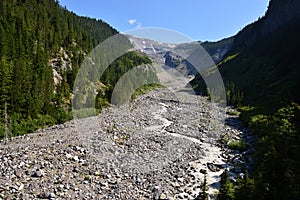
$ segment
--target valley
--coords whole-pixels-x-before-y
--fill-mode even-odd
[[[57,0],[0,0],[0,200],[17,199],[110,199],[202,200],[215,199],[221,200],[284,199],[298,200],[300,196],[300,133],[300,78],[300,69],[298,56],[300,25],[300,0],[270,0],[267,10],[254,21],[228,37],[223,26],[230,27],[225,23],[234,24],[226,8],[238,11],[247,7],[234,2],[221,6],[222,12],[215,12],[217,7],[205,8],[213,10],[205,20],[218,18],[217,22],[208,23],[215,28],[215,33],[224,34],[227,38],[215,41],[194,41],[174,30],[167,29],[173,20],[179,26],[182,19],[192,14],[182,25],[184,32],[189,30],[202,37],[201,30],[209,31],[201,22],[204,7],[178,2],[166,6],[150,20],[155,26],[161,22],[165,22],[166,28],[146,28],[145,14],[151,7],[145,2],[132,6],[144,6],[138,17],[122,21],[128,26],[137,28],[123,33],[124,27],[104,22],[106,10],[102,11],[99,18],[92,18],[91,7],[86,12],[86,17],[80,16]],[[130,12],[128,1],[123,9],[121,0],[113,7],[122,9],[117,12],[108,12],[109,18],[122,19],[117,14]],[[103,9],[113,3],[96,1],[92,2]],[[198,11],[181,14],[184,9],[180,3]],[[82,8],[89,3],[72,1],[72,5]],[[160,42],[145,38],[159,38],[172,43]],[[169,13],[173,12],[171,16],[162,19],[159,14]],[[131,33],[142,33],[140,38]],[[252,1],[253,8],[259,5]],[[221,18],[229,21],[220,23]],[[173,6],[179,7],[172,11]]]
[[[221,135],[229,135],[233,138],[246,138],[247,134],[239,130],[239,123],[236,117],[235,127],[226,125],[220,119],[229,117],[221,110],[205,98],[180,91],[175,97],[173,93],[165,89],[157,89],[136,99],[128,105],[115,108],[107,108],[100,116],[71,121],[64,124],[40,130],[33,134],[15,138],[6,145],[1,145],[0,152],[1,163],[0,168],[1,184],[0,191],[1,197],[13,197],[29,199],[36,198],[83,199],[194,199],[199,194],[202,182],[206,173],[210,194],[214,194],[218,185],[220,175],[226,166],[232,168],[234,162],[240,162],[240,158],[228,163],[229,157],[233,158],[237,152],[230,152],[222,147],[217,141]]]
[[[64,199],[195,199],[203,189],[203,183],[206,178],[208,188],[208,192],[212,198],[217,194],[221,173],[227,168],[233,180],[243,175],[237,164],[245,162],[241,152],[230,150],[225,145],[220,143],[220,137],[229,140],[249,140],[247,130],[241,127],[238,118],[226,114],[230,108],[220,108],[205,97],[195,95],[192,89],[186,86],[192,77],[180,73],[174,69],[164,66],[164,53],[157,54],[156,52],[162,51],[163,46],[154,48],[152,42],[148,41],[155,51],[146,53],[154,60],[154,65],[158,77],[165,88],[158,88],[133,100],[129,104],[118,106],[111,106],[103,110],[99,116],[82,119],[75,119],[67,123],[39,130],[32,134],[14,138],[6,145],[0,145],[0,177],[0,198],[21,198],[28,199],[39,198]]]

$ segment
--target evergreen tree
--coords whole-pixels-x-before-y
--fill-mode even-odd
[[[57,0],[1,0],[0,3],[0,101],[0,112],[3,112],[5,102],[7,102],[8,110],[13,122],[16,135],[30,132],[46,121],[50,124],[54,122],[64,122],[60,118],[61,115],[66,120],[66,116],[63,111],[68,112],[70,104],[70,92],[73,88],[74,81],[85,54],[105,39],[117,33],[117,31],[107,24],[101,21],[84,17],[79,17],[63,8],[59,4]],[[61,85],[57,87],[60,90],[55,91],[54,84],[53,71],[48,62],[52,59],[64,57],[59,55],[62,48],[69,56],[68,62],[72,63],[73,68],[60,70],[60,74],[63,79]],[[59,93],[54,99],[55,92]]]
[[[255,199],[254,194],[255,188],[254,179],[250,178],[248,175],[248,173],[246,173],[242,179],[238,179],[238,187],[235,191],[235,199],[240,200],[250,200]]]
[[[2,56],[1,60],[0,61],[0,78],[1,76],[0,83],[0,108],[4,108],[4,104],[7,103],[11,104],[10,103],[11,99],[12,81],[13,63],[7,60],[6,56]]]
[[[229,173],[227,169],[222,173],[221,178],[219,192],[217,196],[217,200],[233,200],[234,198],[234,189],[233,185],[230,181]]]
[[[209,190],[207,183],[207,177],[205,174],[204,179],[205,180],[201,183],[200,187],[201,191],[198,196],[197,196],[195,200],[208,200],[208,198],[209,196],[207,191]]]

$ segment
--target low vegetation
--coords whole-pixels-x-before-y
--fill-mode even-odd
[[[232,140],[234,141],[230,141],[228,144],[228,148],[232,150],[237,150],[241,152],[247,150],[248,147],[247,146],[243,141],[239,140]]]
[[[156,83],[152,83],[150,84],[149,84],[142,86],[139,88],[133,93],[131,98],[132,100],[136,98],[140,95],[146,94],[148,92],[155,89],[164,87],[163,85]]]
[[[239,116],[239,112],[237,111],[232,111],[225,113],[229,115],[232,116]]]

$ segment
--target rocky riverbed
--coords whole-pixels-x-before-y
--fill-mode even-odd
[[[230,151],[218,142],[221,137],[229,139],[251,138],[240,125],[237,118],[226,114],[226,108],[219,108],[204,97],[194,95],[184,91],[173,93],[166,89],[156,89],[145,95],[139,97],[129,104],[119,107],[112,107],[105,110],[98,116],[84,119],[77,119],[64,124],[46,128],[25,136],[15,138],[6,145],[1,141],[0,146],[0,199],[153,199],[195,199],[201,190],[200,186],[206,175],[209,186],[209,192],[211,196],[215,194],[221,174],[226,167],[230,169],[232,178],[240,175],[240,171],[236,169],[234,162],[244,162],[240,152]]]

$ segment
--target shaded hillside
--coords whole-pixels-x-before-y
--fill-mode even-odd
[[[237,91],[242,91],[244,98],[243,103],[249,105],[262,105],[266,108],[270,107],[273,111],[291,100],[297,101],[300,99],[297,90],[300,83],[298,79],[300,72],[299,61],[297,58],[297,51],[300,44],[300,40],[298,36],[300,32],[300,18],[298,10],[300,6],[297,1],[287,1],[284,4],[280,1],[271,1],[269,8],[265,16],[254,23],[247,26],[234,37],[234,41],[230,50],[221,61],[218,66],[228,90],[232,89],[232,82]],[[290,11],[288,15],[286,14],[287,10]],[[282,16],[291,16],[289,17],[280,17]],[[194,80],[194,85],[197,80]]]
[[[226,191],[235,195],[236,199],[300,199],[300,193],[299,176],[300,162],[299,154],[300,144],[300,99],[299,91],[300,83],[300,63],[298,53],[298,49],[300,45],[300,2],[293,0],[271,0],[267,14],[257,21],[247,26],[234,37],[234,41],[231,49],[218,64],[218,68],[222,75],[226,87],[228,103],[231,105],[238,106],[241,111],[240,116],[243,120],[257,137],[255,153],[253,155],[253,171],[251,174],[251,178],[247,176],[245,179],[239,180],[235,190]],[[205,84],[199,75],[192,83],[199,93],[206,90]],[[230,183],[227,181],[227,188],[230,188]]]
[[[225,81],[233,81],[245,94],[245,99],[244,103],[251,105],[261,105],[266,108],[275,109],[293,100],[299,103],[300,97],[297,91],[300,85],[299,79],[300,71],[298,55],[297,51],[300,44],[299,34],[300,32],[300,17],[299,13],[300,5],[297,1],[287,1],[284,5],[282,1],[271,1],[268,12],[265,17],[254,23],[248,26],[235,37],[233,47],[226,57],[226,63],[220,64],[219,68]],[[287,10],[290,13],[287,15]]]

